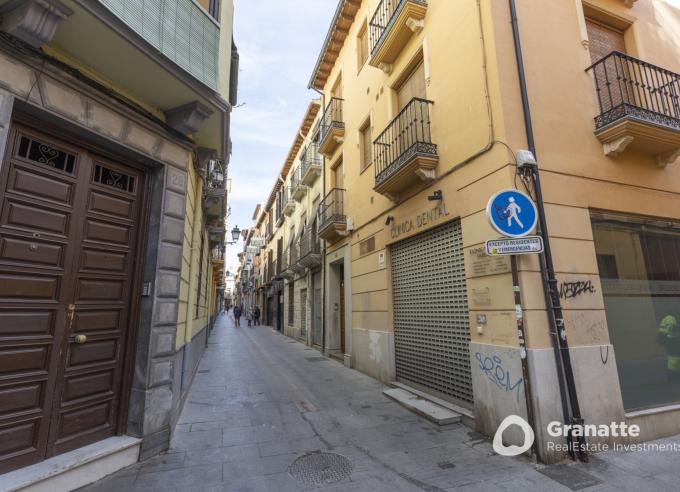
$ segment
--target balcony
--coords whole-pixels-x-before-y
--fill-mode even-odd
[[[308,190],[308,186],[302,183],[301,166],[299,165],[292,171],[291,184],[290,186],[293,199],[300,203],[305,196]]]
[[[284,187],[282,194],[282,200],[283,214],[288,217],[292,216],[294,212],[296,207],[296,203],[292,196],[291,189],[290,187]]]
[[[434,103],[423,99],[414,98],[400,112],[374,142],[375,191],[389,197],[393,202],[398,202],[400,192],[417,182],[435,179],[435,170],[439,159],[437,147],[431,140],[429,107]]]
[[[304,185],[311,187],[322,173],[322,159],[319,153],[319,146],[317,142],[311,142],[305,149],[301,157],[301,180]]]
[[[292,270],[297,274],[301,274],[305,272],[305,267],[299,263],[300,251],[299,243],[292,243],[289,252],[289,265]]]
[[[313,268],[319,266],[321,263],[321,251],[319,238],[314,227],[308,227],[302,236],[300,242],[300,253],[298,261],[298,264],[305,268]]]
[[[204,173],[203,206],[207,216],[211,217],[224,218],[226,214],[226,202],[227,198],[226,183],[226,162],[221,159],[209,159],[205,165],[205,169],[200,171]]]
[[[285,249],[283,253],[281,260],[281,276],[285,279],[289,280],[294,278],[295,274],[295,270],[293,268],[293,264],[290,263],[290,253],[289,249]]]
[[[340,144],[344,141],[345,127],[343,116],[343,99],[332,98],[331,99],[323,114],[321,121],[319,137],[319,152],[327,157],[331,157]]]
[[[210,246],[213,247],[217,244],[222,243],[225,239],[226,231],[224,221],[224,219],[218,219],[210,219],[207,224],[207,229],[209,238]]]
[[[654,156],[659,166],[664,167],[680,158],[680,75],[619,52],[613,52],[587,69],[592,74],[598,99],[600,113],[595,119],[595,135],[603,144],[605,154],[610,157],[616,157],[626,150],[631,149]]]
[[[369,64],[391,74],[393,64],[406,44],[414,34],[420,32],[424,26],[424,20],[427,9],[427,2],[423,0],[382,0],[372,18],[369,24],[371,49],[371,57]]]
[[[347,217],[344,214],[344,197],[345,189],[333,188],[326,196],[319,205],[319,223],[318,234],[320,238],[330,242],[335,242],[349,234]]]
[[[76,61],[77,67],[86,67],[108,86],[116,87],[162,112],[170,113],[180,108],[190,110],[196,103],[201,110],[193,113],[202,124],[188,131],[186,125],[177,125],[175,129],[191,135],[198,145],[215,148],[222,157],[228,154],[223,135],[224,116],[230,106],[219,93],[220,49],[220,23],[193,0],[156,0],[152,1],[128,0],[71,1],[60,2],[30,2],[32,6],[40,9],[40,16],[14,16],[12,21],[4,24],[4,29],[13,34],[17,34],[36,48],[41,49],[47,47]],[[28,2],[13,2],[20,8]],[[59,23],[52,21],[54,14],[58,14]]]

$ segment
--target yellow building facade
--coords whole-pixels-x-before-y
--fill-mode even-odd
[[[346,364],[388,383],[393,382],[446,403],[479,431],[492,436],[506,415],[517,414],[530,420],[536,430],[539,454],[545,462],[560,459],[564,454],[548,448],[547,424],[552,421],[570,422],[576,407],[587,424],[635,423],[641,426],[640,441],[678,432],[678,391],[675,341],[658,327],[667,316],[677,317],[680,274],[677,237],[680,116],[677,97],[680,12],[665,1],[571,0],[560,2],[514,1],[528,97],[524,106],[518,75],[519,63],[508,1],[340,0],[309,85],[323,93],[319,146],[324,158],[324,197],[318,210],[319,234],[325,241],[325,351],[342,353]],[[535,169],[518,151],[531,148],[534,140],[555,282],[544,285],[539,255],[517,256],[514,282],[511,259],[485,255],[485,241],[502,237],[489,223],[486,204],[493,194],[506,188],[526,189],[535,198],[533,180],[520,177],[517,169]],[[554,326],[546,308],[546,287],[554,289],[563,309]],[[562,355],[556,358],[551,331],[557,334]],[[591,441],[620,442],[627,439],[599,437]],[[508,431],[507,440],[522,440]]]

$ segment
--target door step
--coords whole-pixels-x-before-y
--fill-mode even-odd
[[[341,352],[333,351],[329,351],[327,354],[329,357],[338,361],[343,364],[344,364],[344,354]]]
[[[125,436],[115,436],[75,450],[5,474],[0,476],[1,488],[3,492],[12,492],[16,491],[29,492],[53,492],[70,491],[95,482],[121,469],[138,462],[141,439]]]
[[[446,425],[460,422],[462,417],[461,414],[417,395],[411,392],[401,388],[390,388],[383,390],[383,394],[415,413],[439,425]]]

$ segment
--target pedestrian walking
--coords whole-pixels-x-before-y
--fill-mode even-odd
[[[260,310],[259,306],[256,305],[254,308],[253,312],[253,316],[254,326],[259,326],[260,322]]]
[[[247,323],[249,327],[252,325],[252,309],[250,308],[248,308],[246,312],[246,317]]]
[[[233,310],[234,318],[236,327],[240,327],[240,320],[242,313],[241,307],[237,305],[233,308]]]

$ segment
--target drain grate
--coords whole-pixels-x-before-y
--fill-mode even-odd
[[[307,357],[306,360],[310,362],[317,362],[329,360],[327,358],[323,357]]]
[[[352,462],[346,457],[340,454],[324,452],[315,452],[298,457],[289,467],[288,472],[291,477],[305,484],[320,485],[338,482],[346,479],[351,476],[353,468]]]
[[[552,465],[538,470],[539,472],[560,484],[574,491],[581,490],[602,483],[598,478],[586,472],[581,470],[575,466],[563,465]]]

